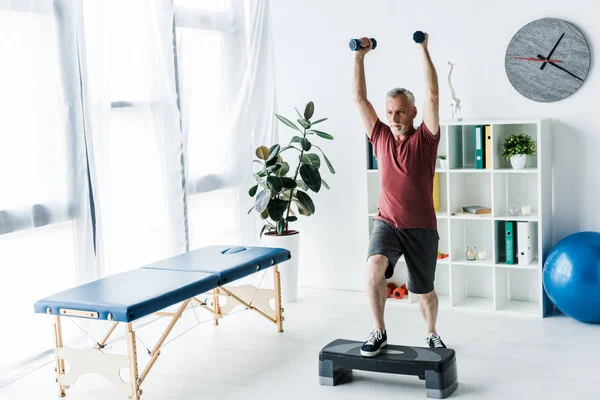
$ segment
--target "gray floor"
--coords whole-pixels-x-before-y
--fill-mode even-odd
[[[363,340],[371,327],[368,307],[363,293],[320,290],[301,290],[299,302],[285,306],[285,333],[278,334],[274,326],[259,316],[246,311],[226,317],[217,328],[209,322],[195,328],[166,346],[143,386],[143,400],[192,399],[361,399],[374,398],[425,399],[424,382],[415,377],[361,372],[355,372],[353,381],[336,387],[325,387],[318,384],[317,364],[319,350],[327,343],[338,337]],[[600,372],[600,325],[586,325],[563,316],[539,319],[440,309],[439,331],[446,343],[457,351],[459,387],[451,398],[472,399],[598,399]],[[423,346],[423,323],[416,307],[390,301],[387,317],[390,344]],[[0,399],[50,399],[56,396],[53,365],[48,365],[0,390]],[[93,400],[125,398],[100,376],[84,375],[67,392],[67,398]],[[141,329],[138,336],[145,345],[150,345],[164,324],[162,320]],[[174,335],[182,333],[197,322],[194,312],[188,312]],[[123,341],[114,344],[108,351],[115,352],[124,351]],[[147,359],[143,345],[138,343],[143,365]],[[207,319],[208,315],[202,312],[200,319]]]

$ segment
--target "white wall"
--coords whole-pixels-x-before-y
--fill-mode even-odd
[[[463,102],[464,118],[553,118],[554,210],[554,242],[569,234],[583,230],[600,231],[600,111],[597,107],[600,76],[595,60],[598,49],[600,3],[594,0],[550,1],[546,0],[466,1],[366,1],[281,0],[272,2],[278,109],[283,115],[295,116],[294,106],[300,108],[310,100],[315,102],[316,116],[330,118],[322,127],[336,138],[333,142],[319,141],[338,172],[333,176],[323,175],[332,188],[313,195],[317,210],[314,216],[302,219],[295,226],[301,230],[300,286],[363,290],[367,235],[366,202],[365,136],[351,97],[353,56],[348,47],[349,38],[365,36],[378,38],[378,48],[367,55],[366,65],[368,96],[384,121],[384,97],[387,90],[396,86],[409,87],[416,95],[418,109],[423,97],[423,82],[420,61],[411,35],[416,29],[430,33],[430,52],[439,76],[442,119],[449,116],[446,106],[450,98],[447,84],[448,60],[456,63],[452,81],[456,94]],[[526,23],[544,17],[561,18],[575,24],[586,36],[591,49],[592,63],[586,82],[573,96],[556,103],[536,103],[521,96],[510,85],[504,70],[505,50],[512,36]],[[285,142],[291,138],[290,130],[282,126],[280,133]]]

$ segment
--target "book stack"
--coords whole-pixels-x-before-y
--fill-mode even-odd
[[[471,216],[476,217],[476,216],[481,217],[485,217],[490,216],[488,215],[492,213],[490,208],[478,205],[471,205],[469,206],[464,206],[462,209],[462,213],[461,211],[453,213],[453,215]]]

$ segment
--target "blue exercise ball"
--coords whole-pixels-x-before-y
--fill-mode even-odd
[[[546,293],[550,299],[562,313],[582,322],[591,323],[600,323],[600,232],[580,232],[567,236],[561,240],[553,247],[544,264],[543,275],[543,282]]]

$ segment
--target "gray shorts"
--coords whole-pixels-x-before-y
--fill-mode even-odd
[[[368,257],[375,255],[382,255],[387,257],[389,263],[385,273],[386,280],[392,277],[396,263],[403,254],[408,269],[407,287],[410,292],[418,294],[425,294],[434,290],[434,284],[439,238],[437,230],[421,229],[398,229],[382,220],[375,220],[369,244]]]

